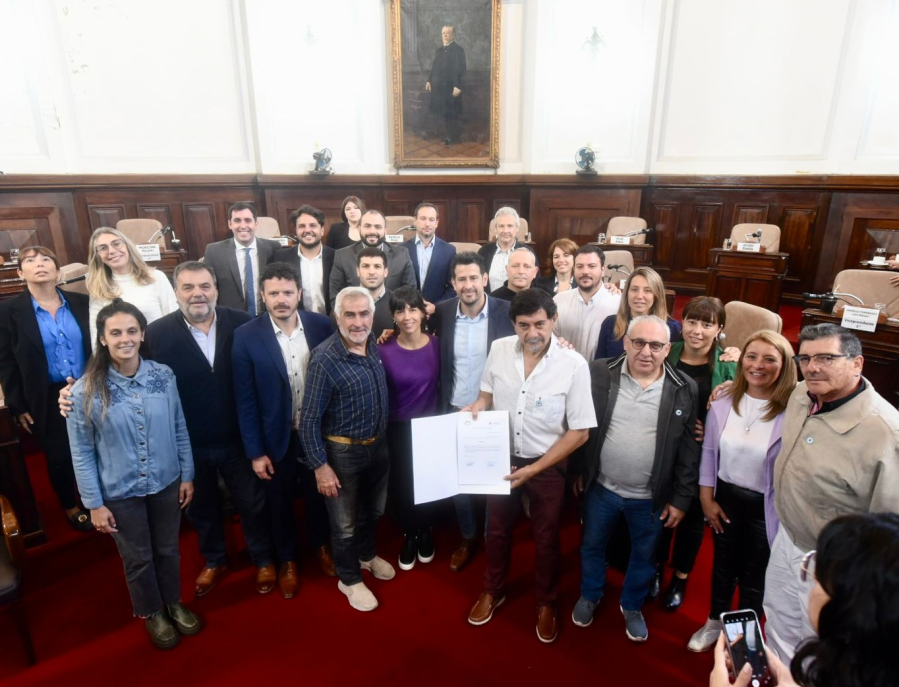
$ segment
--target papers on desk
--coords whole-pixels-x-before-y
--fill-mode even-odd
[[[510,483],[502,478],[511,474],[509,426],[509,417],[507,411],[485,411],[480,413],[476,422],[469,413],[457,413],[435,417],[412,420],[413,471],[415,503],[419,504],[451,497],[461,493],[474,494],[510,494]]]

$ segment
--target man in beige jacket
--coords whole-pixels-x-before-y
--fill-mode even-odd
[[[780,522],[767,570],[764,605],[767,618],[766,632],[769,645],[776,649],[781,659],[788,664],[801,640],[814,634],[807,615],[808,593],[814,584],[814,549],[820,529],[835,517],[852,513],[899,512],[899,412],[877,393],[869,381],[862,378],[863,356],[860,342],[853,332],[829,323],[805,327],[800,333],[798,362],[805,379],[792,394],[786,410],[781,451],[775,463],[775,503]]]

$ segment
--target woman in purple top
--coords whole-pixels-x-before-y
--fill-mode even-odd
[[[435,553],[430,527],[430,510],[426,504],[415,506],[413,482],[411,420],[436,414],[438,401],[438,384],[440,365],[440,352],[438,339],[425,333],[426,307],[420,291],[412,287],[401,287],[390,294],[390,306],[399,334],[381,345],[379,350],[386,372],[390,408],[387,435],[392,464],[389,492],[394,500],[405,535],[405,542],[399,558],[399,567],[403,570],[412,570],[417,559],[424,564],[433,560]]]
[[[780,450],[784,413],[788,400],[798,381],[791,344],[782,336],[770,330],[760,330],[749,338],[742,352],[734,384],[717,400],[713,402],[707,416],[700,470],[700,499],[704,515],[715,534],[710,615],[704,626],[692,636],[687,648],[693,651],[705,651],[713,647],[721,631],[720,614],[730,610],[737,583],[740,588],[740,608],[752,608],[761,619],[763,612],[764,580],[770,549],[778,524],[774,506],[773,479],[775,460]]]

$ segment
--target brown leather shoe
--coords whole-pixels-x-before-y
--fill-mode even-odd
[[[483,591],[470,613],[468,619],[469,623],[476,626],[485,624],[490,621],[496,608],[503,604],[506,596],[502,595],[497,598]]]
[[[326,545],[319,548],[317,553],[321,570],[327,576],[332,577],[336,577],[337,575],[333,559],[331,547],[330,545]]]
[[[225,573],[227,566],[219,566],[213,568],[207,567],[202,570],[198,576],[195,583],[195,597],[201,597],[209,593],[216,585]]]
[[[539,640],[544,643],[552,643],[558,637],[558,625],[555,608],[548,606],[540,606],[538,609],[536,630]]]
[[[460,545],[453,553],[451,558],[450,567],[451,571],[458,572],[468,565],[477,552],[477,538],[471,539],[463,539]]]
[[[272,591],[277,580],[277,572],[274,564],[268,564],[257,569],[256,579],[255,583],[256,591],[261,594],[266,594]]]
[[[296,562],[292,561],[282,563],[279,570],[278,583],[281,594],[286,599],[292,598],[296,595],[298,588],[298,572]]]

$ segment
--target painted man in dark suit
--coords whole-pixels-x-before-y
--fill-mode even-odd
[[[176,378],[195,463],[195,494],[186,513],[198,533],[199,547],[206,564],[195,581],[195,596],[203,596],[212,590],[226,571],[227,558],[223,520],[224,516],[219,487],[219,475],[225,483],[240,517],[251,561],[257,568],[256,589],[261,595],[272,591],[277,578],[272,541],[265,509],[265,492],[246,458],[238,424],[232,365],[232,349],[235,330],[253,319],[248,313],[217,305],[216,277],[209,264],[192,261],[177,265],[173,276],[179,311],[158,319],[146,328],[147,356],[172,368]]]
[[[443,44],[436,52],[425,90],[431,92],[430,113],[442,117],[445,125],[445,133],[443,140],[446,146],[459,142],[461,133],[462,95],[463,81],[466,71],[466,63],[465,50],[454,41],[454,28],[451,24],[442,27],[441,33]]]
[[[209,244],[206,248],[204,262],[212,266],[218,281],[219,305],[245,311],[254,316],[263,311],[264,307],[256,283],[261,272],[274,257],[280,246],[278,242],[256,237],[258,213],[251,203],[240,202],[231,206],[228,211],[228,225],[233,234],[232,238]]]
[[[335,255],[334,264],[330,275],[329,292],[332,309],[337,295],[344,287],[360,285],[357,273],[357,256],[366,247],[381,248],[387,259],[388,277],[385,285],[389,292],[403,286],[416,287],[415,275],[408,251],[405,246],[385,243],[386,229],[386,218],[379,210],[369,210],[360,219],[360,232],[362,240],[355,244],[338,250]]]
[[[280,564],[277,583],[284,598],[294,597],[298,589],[297,534],[293,503],[298,477],[304,482],[300,474],[301,449],[298,430],[307,366],[313,349],[332,334],[333,328],[327,316],[297,310],[301,297],[300,278],[295,269],[285,263],[271,263],[263,273],[259,281],[268,312],[235,331],[232,356],[239,425],[246,454],[257,477],[262,480],[267,496],[276,556]],[[327,516],[321,497],[312,498],[304,487],[306,513],[311,539],[318,530],[318,540],[313,542],[321,556],[330,533],[327,529]]]
[[[59,263],[52,250],[38,246],[21,249],[19,274],[27,286],[22,293],[0,304],[0,381],[6,404],[21,428],[35,436],[45,454],[51,485],[72,526],[81,531],[90,531],[92,527],[89,513],[80,507],[65,421],[58,412],[58,395],[69,379],[80,377],[91,352],[89,329],[88,297],[83,294],[62,291],[57,285]]]
[[[302,299],[302,309],[320,314],[329,315],[331,311],[331,301],[329,295],[329,282],[336,251],[322,243],[324,216],[322,211],[309,205],[303,205],[291,213],[289,220],[299,242],[297,246],[284,248],[276,252],[273,261],[286,263],[294,266],[301,275]]]
[[[434,320],[436,334],[440,341],[440,360],[441,404],[447,413],[470,405],[479,395],[481,378],[491,345],[496,339],[514,335],[515,330],[509,316],[509,303],[489,296],[485,292],[488,277],[483,260],[477,253],[465,252],[456,255],[453,261],[453,285],[458,297],[437,304]],[[451,570],[459,571],[469,563],[477,548],[477,519],[472,496],[466,494],[453,497],[462,537],[462,541],[451,558]]]
[[[456,254],[456,248],[435,235],[439,222],[439,214],[436,207],[429,203],[422,203],[414,210],[416,237],[402,244],[408,249],[415,275],[417,285],[425,301],[428,317],[434,314],[436,304],[454,297],[455,293],[452,286],[452,261]]]

